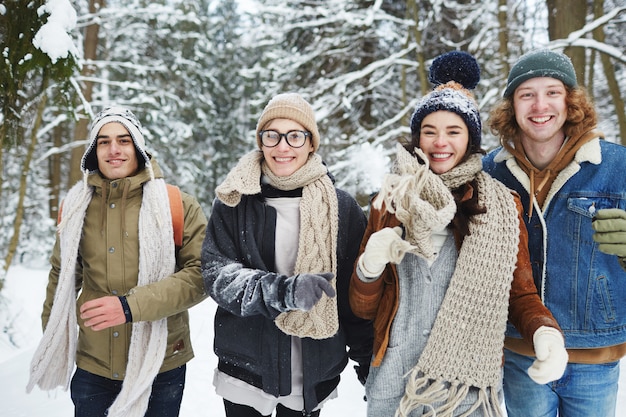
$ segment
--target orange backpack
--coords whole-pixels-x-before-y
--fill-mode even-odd
[[[181,192],[177,186],[166,184],[170,205],[171,217],[172,215],[173,234],[174,242],[176,247],[181,247],[183,239],[184,219],[184,211]],[[57,225],[61,222],[62,211],[63,207],[63,203],[62,201],[58,212]]]

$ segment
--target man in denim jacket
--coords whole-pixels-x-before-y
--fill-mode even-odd
[[[626,159],[626,148],[604,140],[603,134],[596,129],[597,119],[595,108],[582,87],[577,86],[575,71],[569,58],[563,54],[547,50],[540,50],[523,55],[512,67],[503,98],[492,111],[489,123],[493,132],[499,135],[502,146],[488,154],[483,160],[484,170],[519,193],[524,206],[534,278],[543,300],[563,329],[570,362],[562,379],[540,386],[529,378],[526,370],[534,360],[533,348],[510,326],[506,338],[504,388],[508,417],[559,415],[563,417],[615,416],[619,374],[619,361],[626,353],[626,179],[623,171]]]

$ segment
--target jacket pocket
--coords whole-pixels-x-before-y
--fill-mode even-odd
[[[620,208],[620,198],[616,197],[613,198],[609,195],[599,195],[595,193],[587,195],[577,195],[568,197],[567,202],[567,206],[569,210],[588,218],[593,218],[598,210],[612,208]]]

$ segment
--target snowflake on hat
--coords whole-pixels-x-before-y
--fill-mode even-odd
[[[411,118],[410,126],[413,138],[418,138],[423,119],[429,114],[441,110],[457,113],[464,121],[469,131],[471,150],[479,151],[481,144],[481,132],[482,126],[477,104],[470,90],[474,89],[480,80],[480,68],[476,60],[471,54],[460,51],[453,51],[441,55],[434,59],[429,72],[429,81],[435,85],[435,89],[419,101]]]

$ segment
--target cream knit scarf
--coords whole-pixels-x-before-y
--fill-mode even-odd
[[[432,177],[417,184],[429,189],[406,188],[407,193],[421,198],[397,199],[390,202],[397,212],[403,210],[413,213],[423,209],[423,205],[431,204],[433,211],[441,213],[442,201],[450,201],[449,190],[475,179],[478,186],[479,204],[487,209],[486,213],[474,216],[469,226],[470,234],[464,238],[453,275],[426,346],[414,368],[409,372],[405,394],[395,415],[408,416],[416,407],[425,406],[427,416],[454,416],[454,411],[468,394],[471,386],[479,389],[479,399],[464,416],[482,407],[485,416],[502,416],[497,395],[500,384],[503,342],[508,314],[509,293],[517,258],[519,235],[518,215],[512,194],[508,189],[482,171],[481,157],[477,154],[471,156],[468,161],[439,176],[448,189],[443,190]],[[417,167],[418,161],[402,148],[398,150],[397,175],[402,177],[417,172],[429,176]],[[419,244],[423,239],[420,233],[430,227],[416,221],[410,224],[419,235],[414,237]],[[416,207],[407,207],[403,204],[414,204]]]
[[[431,238],[431,231],[440,230],[447,226],[453,219],[456,209],[454,198],[440,178],[429,169],[427,159],[419,147],[414,150],[426,164],[420,164],[415,157],[398,144],[396,158],[392,172],[384,177],[380,190],[372,204],[374,208],[380,210],[384,201],[387,210],[395,215],[405,228],[407,240],[412,246],[405,246],[405,250],[429,259],[433,259],[433,250]]]
[[[216,188],[216,196],[228,206],[235,207],[240,201],[242,195],[254,195],[261,192],[260,178],[264,175],[270,185],[277,189],[287,191],[302,187],[303,189],[300,205],[300,222],[299,243],[294,273],[316,273],[331,272],[336,275],[337,271],[337,261],[336,257],[338,226],[338,204],[335,188],[319,155],[311,154],[305,165],[288,177],[276,177],[264,162],[263,155],[261,151],[253,151],[243,157],[237,165],[228,175],[224,182]],[[339,329],[338,313],[336,297],[330,298],[324,294],[319,302],[308,312],[298,310],[282,313],[275,319],[275,323],[284,333],[302,338],[306,337],[321,339],[332,337]],[[331,282],[336,289],[336,276]]]
[[[61,267],[58,284],[48,324],[31,362],[30,379],[26,389],[29,393],[35,385],[46,391],[60,386],[67,390],[74,366],[77,340],[76,292],[74,275],[83,224],[86,211],[93,194],[93,187],[88,187],[86,179],[72,187],[64,200],[64,213],[58,228],[61,253]],[[167,319],[151,322],[136,322],[132,324],[132,332],[126,372],[121,391],[108,411],[108,417],[143,417],[147,408],[153,382],[162,364],[167,346]],[[152,179],[144,184],[142,204],[140,209],[138,230],[140,246],[138,286],[148,285],[172,274],[175,270],[173,230],[166,187],[163,179]]]

